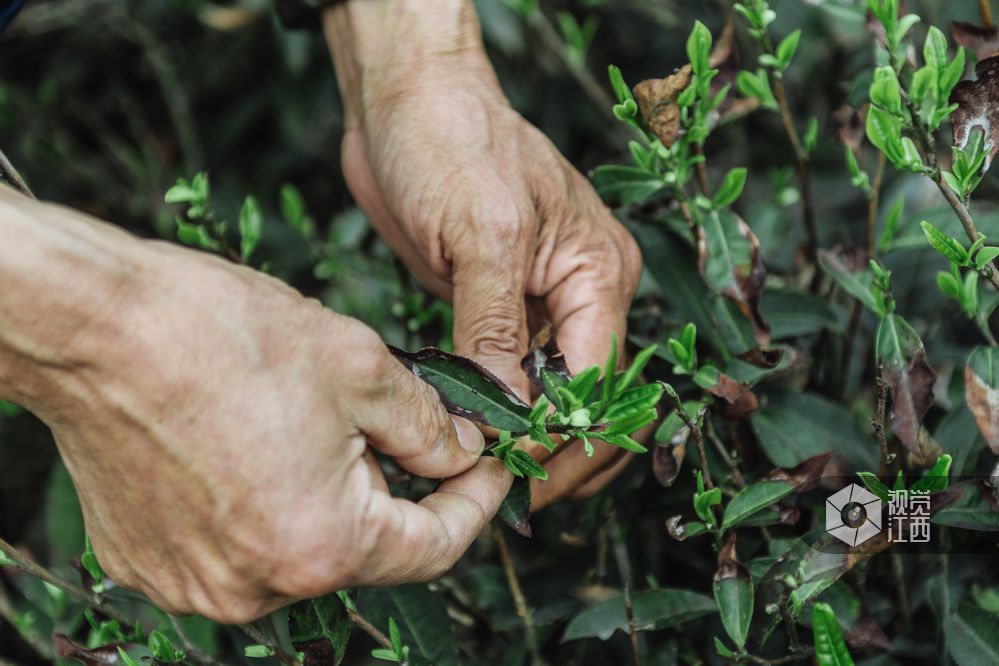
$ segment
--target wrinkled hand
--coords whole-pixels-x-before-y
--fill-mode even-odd
[[[341,151],[347,185],[378,231],[426,286],[455,305],[455,350],[484,364],[525,397],[529,391],[527,378],[518,366],[533,330],[549,320],[573,371],[606,361],[612,332],[624,339],[627,312],[641,271],[641,258],[633,238],[609,213],[585,178],[569,164],[545,136],[510,108],[480,47],[453,49],[441,56],[412,61],[393,76],[390,70],[353,77],[351,57],[338,51],[337,43],[345,38],[335,16],[326,22],[348,108],[348,128]],[[535,509],[563,496],[585,496],[596,490],[623,466],[622,450],[600,443],[594,457],[588,460],[581,446],[568,447],[545,462],[551,479],[534,486]],[[534,452],[541,458],[546,453],[539,447]]]
[[[81,499],[87,529],[101,564],[115,583],[144,592],[167,613],[196,612],[224,622],[247,622],[291,601],[347,587],[433,579],[451,567],[495,512],[511,484],[498,459],[477,460],[485,441],[473,423],[449,418],[432,389],[394,360],[375,333],[357,321],[330,312],[277,280],[214,258],[160,243],[142,241],[62,209],[33,203],[4,191],[0,193],[0,227],[13,221],[19,228],[6,230],[32,262],[45,260],[31,246],[56,248],[46,265],[54,268],[25,276],[39,292],[13,287],[0,306],[0,394],[27,406],[51,427]],[[391,497],[371,448],[395,458],[408,471],[431,478],[453,477],[418,504]],[[5,257],[0,272],[6,284],[17,285],[17,258]],[[58,278],[60,264],[68,266],[69,280]]]

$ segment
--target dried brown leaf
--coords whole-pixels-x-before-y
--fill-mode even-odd
[[[840,141],[850,149],[854,154],[859,156],[866,134],[865,125],[866,121],[867,105],[861,109],[856,109],[848,105],[844,105],[835,112],[834,116],[837,122],[837,135]]]
[[[977,78],[973,81],[968,80],[958,83],[951,93],[950,102],[958,104],[958,108],[951,114],[951,119],[954,146],[963,149],[967,144],[973,129],[979,128],[984,134],[984,146],[988,153],[984,168],[988,169],[992,160],[999,151],[999,56],[993,56],[978,62],[975,69]]]
[[[861,649],[867,647],[873,647],[890,652],[893,648],[892,644],[884,632],[871,615],[864,612],[861,616],[847,626],[843,628],[844,637],[849,646],[856,649]]]
[[[833,454],[829,452],[808,458],[792,468],[777,468],[766,475],[765,479],[769,481],[783,481],[792,484],[797,492],[806,492],[813,489],[818,485]]]
[[[934,397],[933,386],[936,379],[936,374],[926,361],[925,350],[921,345],[912,353],[908,364],[893,364],[885,366],[883,375],[892,396],[891,417],[892,430],[909,451],[916,453],[920,452],[920,432],[922,420],[933,403]]]
[[[657,481],[664,487],[669,487],[673,485],[679,473],[685,458],[685,444],[669,444],[664,446],[660,445],[654,448],[652,460],[653,473]]]
[[[750,577],[748,570],[743,564],[738,561],[735,550],[736,538],[736,532],[731,532],[725,543],[719,552],[718,559],[718,568],[714,576],[715,580],[721,580],[727,578],[737,578],[748,581]]]
[[[970,411],[974,415],[978,428],[994,454],[999,455],[999,387],[990,386],[990,378],[980,376],[973,366],[974,355],[965,368],[965,399]]]
[[[692,69],[688,63],[673,74],[662,79],[648,79],[640,82],[633,88],[634,95],[642,116],[651,132],[660,140],[665,147],[670,147],[680,134],[680,111],[676,102],[677,96],[689,85]]]
[[[725,374],[720,374],[715,384],[706,389],[710,394],[723,399],[727,404],[723,407],[722,415],[726,420],[735,421],[745,420],[757,410],[759,405],[758,399],[748,385],[738,382]]]
[[[954,21],[951,25],[950,32],[956,43],[972,51],[976,55],[976,60],[980,61],[997,54],[999,50],[999,26],[993,25],[985,27],[966,22]]]
[[[94,648],[87,648],[76,643],[67,636],[56,632],[52,637],[56,655],[63,658],[76,660],[87,666],[119,665],[124,663],[118,650],[119,646],[126,651],[136,645],[121,643],[114,643]]]
[[[723,213],[714,213],[702,224],[697,227],[699,270],[707,283],[713,290],[729,298],[752,325],[755,339],[762,349],[770,346],[770,330],[759,310],[759,305],[766,280],[766,270],[763,264],[758,239],[742,218],[730,210]]]

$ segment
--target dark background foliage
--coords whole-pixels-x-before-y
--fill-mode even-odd
[[[280,29],[266,0],[210,4],[201,0],[36,0],[0,41],[0,144],[40,198],[67,204],[118,224],[142,236],[174,238],[174,207],[163,204],[163,193],[178,177],[208,170],[214,207],[233,221],[245,194],[255,195],[268,218],[261,247],[273,273],[337,310],[372,323],[390,342],[413,348],[447,339],[446,312],[423,293],[370,230],[342,182],[339,160],[342,112],[329,57],[318,35]],[[633,0],[546,0],[540,3],[549,27],[528,26],[510,6],[498,0],[479,0],[478,9],[489,52],[508,97],[520,112],[544,131],[581,171],[628,159],[619,126],[611,116],[605,66],[616,63],[630,82],[666,75],[686,61],[683,44],[695,18],[719,34],[728,11],[725,3]],[[554,507],[533,518],[534,539],[509,536],[546,656],[554,663],[605,664],[630,661],[628,636],[558,643],[568,617],[625,584],[642,590],[652,584],[708,591],[716,557],[708,541],[672,541],[664,528],[665,517],[688,511],[693,479],[686,471],[668,491],[651,480],[649,459],[640,457],[610,489],[586,503]],[[865,102],[873,57],[870,35],[848,2],[775,1],[777,37],[801,27],[805,35],[786,82],[799,124],[815,115],[821,130],[813,164],[821,245],[863,242],[866,202],[848,179],[837,131],[836,109]],[[959,370],[976,333],[934,287],[935,255],[923,244],[915,213],[951,231],[959,227],[927,180],[889,170],[881,203],[885,211],[902,191],[908,196],[900,234],[914,248],[888,257],[899,307],[924,335],[932,363],[941,368],[938,401],[926,422],[945,448],[981,452],[982,444],[964,405]],[[28,414],[0,418],[0,535],[61,572],[83,549],[83,529],[74,492],[46,429]],[[802,238],[790,149],[775,114],[758,112],[717,129],[705,146],[713,179],[735,164],[751,168],[741,211],[760,239],[772,286],[790,283]],[[522,627],[489,540],[473,548],[454,573],[441,581],[464,658],[483,663],[523,663]],[[941,575],[939,561],[911,561],[902,575],[885,565],[870,573],[888,582],[871,588],[866,604],[886,626],[902,627],[894,612],[897,584],[908,589],[912,613],[895,646],[901,656],[868,663],[936,663],[935,638],[940,622],[926,599],[933,576],[959,589],[977,575],[983,587],[993,583],[976,561],[954,557]],[[831,441],[847,449],[859,440],[858,457],[876,467],[877,447],[866,426],[874,406],[870,346],[876,321],[865,318],[841,402],[828,416],[811,410],[812,425],[792,434],[816,453]],[[725,634],[714,615],[678,631],[649,634],[649,664],[715,658],[710,639]],[[331,250],[319,271],[300,237],[279,221],[278,190],[285,182],[297,185]],[[685,323],[686,315],[669,307],[659,287],[646,275],[633,313],[634,333],[644,342]],[[561,45],[554,18],[561,10],[600,21],[584,66],[573,66]],[[925,23],[946,27],[952,19],[976,20],[975,2],[914,2]],[[812,342],[829,357],[819,363],[814,394],[834,397],[839,338],[834,334]],[[976,222],[991,237],[999,228],[992,206],[996,188],[988,176],[976,195]],[[26,664],[40,662],[7,623],[0,621],[0,655]],[[223,654],[240,655],[240,638],[193,623]],[[45,591],[10,578],[0,587],[43,608]],[[735,40],[742,66],[754,70],[756,49],[742,29]],[[365,663],[370,645],[362,636],[351,647],[351,663]],[[778,462],[757,449],[746,462],[764,471]],[[806,408],[783,394],[773,393],[793,416]],[[666,376],[669,367],[659,360],[651,376]],[[850,313],[846,307],[834,311],[842,327]],[[980,469],[973,458],[963,471]],[[873,152],[863,164],[872,171]]]

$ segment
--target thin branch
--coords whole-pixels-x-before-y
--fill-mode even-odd
[[[675,411],[679,417],[684,423],[694,438],[699,456],[705,488],[709,490],[714,487],[708,466],[702,431],[695,424],[685,410],[678,394],[670,388],[667,392],[674,404]]]
[[[988,27],[992,26],[993,23],[991,9],[990,0],[979,0],[979,6],[980,14],[983,26]]]
[[[922,156],[929,169],[927,174],[936,185],[957,216],[970,241],[975,242],[980,236],[969,210],[965,204],[943,178],[937,157],[934,138],[921,121],[918,112],[908,94],[903,94],[904,99]],[[999,260],[995,260],[983,272],[997,290],[999,290]],[[893,56],[893,66],[897,64]],[[896,67],[896,71],[901,68]]]
[[[610,532],[614,548],[615,557],[622,580],[624,601],[629,630],[629,637],[635,666],[641,666],[641,650],[639,642],[638,631],[633,609],[631,591],[634,584],[634,579],[625,541],[615,515],[611,513],[609,522]]]
[[[0,552],[4,555],[20,569],[26,573],[40,579],[61,590],[74,599],[89,608],[117,621],[123,626],[134,627],[135,618],[115,609],[95,594],[59,577],[26,557],[6,541],[0,538]]]
[[[167,615],[173,629],[181,643],[187,658],[205,666],[224,666],[223,662],[218,661],[204,652],[194,644],[186,634],[177,617],[171,615]]]
[[[785,89],[780,72],[775,70],[773,90],[778,104],[779,115],[793,150],[801,189],[803,209],[803,220],[808,241],[808,257],[814,264],[818,247],[818,235],[815,217],[815,211],[808,152],[804,148],[794,124],[793,116],[786,95]],[[764,51],[771,56],[775,53],[768,33],[762,32],[760,39]],[[817,282],[813,280],[813,285],[817,287]]]
[[[51,643],[47,641],[39,635],[18,630],[15,621],[15,611],[5,590],[2,584],[0,584],[0,617],[9,623],[13,627],[17,633],[38,655],[44,659],[51,660],[54,658],[54,653]],[[0,661],[0,666],[4,665],[1,659]]]
[[[391,642],[383,633],[372,624],[356,610],[348,606],[345,606],[348,618],[382,647],[388,649],[393,649]]]
[[[886,408],[888,387],[883,377],[883,363],[879,362],[877,371],[876,384],[878,391],[878,397],[877,408],[873,423],[878,439],[880,451],[879,476],[883,478],[887,476],[890,457],[887,436],[887,417]]]
[[[707,173],[706,164],[704,160],[699,160],[695,165],[695,173],[699,189],[704,196],[710,197],[710,185]],[[703,149],[700,143],[692,143],[691,148],[694,155],[699,157],[703,156]]]
[[[541,659],[538,647],[538,641],[530,609],[527,604],[519,581],[511,554],[501,526],[494,521],[491,525],[492,534],[498,550],[501,562],[515,605],[515,609],[525,628],[525,639],[534,665],[538,665],[543,663]]]
[[[0,179],[4,180],[15,189],[25,195],[31,198],[36,198],[26,183],[9,160],[4,152],[0,149]]]
[[[807,659],[814,655],[814,648],[809,647],[801,652],[789,655],[784,657],[773,659],[769,659],[749,654],[745,654],[745,659],[754,663],[770,665],[779,665]]]
[[[591,101],[601,112],[607,118],[612,121],[615,133],[626,140],[630,139],[631,135],[618,120],[614,115],[612,110],[614,101],[605,89],[584,65],[568,57],[566,52],[565,45],[558,32],[544,13],[539,7],[533,13],[529,20],[529,24],[536,34],[544,47],[554,56],[558,58],[564,67],[577,83]]]
[[[876,226],[882,184],[886,166],[886,156],[878,150],[878,159],[873,182],[868,198],[866,237],[866,248],[868,256],[873,257],[875,253],[875,247],[874,234]],[[854,302],[844,341],[840,367],[841,373],[839,391],[841,396],[845,394],[849,379],[849,371],[863,309],[861,302],[858,300]]]
[[[242,624],[237,627],[254,641],[259,644],[266,646],[271,653],[271,656],[287,666],[302,666],[302,663],[295,657],[287,653],[278,645],[264,634],[252,624]]]
[[[705,427],[708,437],[723,460],[730,469],[732,473],[732,481],[738,487],[744,487],[745,482],[741,472],[738,466],[729,453],[724,444],[717,435],[710,419],[706,419]]]

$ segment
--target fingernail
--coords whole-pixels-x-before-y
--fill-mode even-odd
[[[466,419],[451,415],[460,445],[468,451],[477,456],[481,454],[484,448],[485,444],[484,436],[474,423]]]

